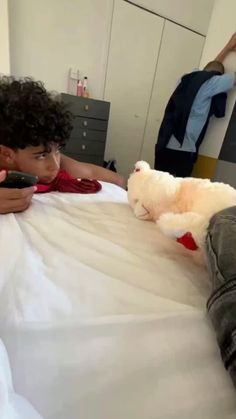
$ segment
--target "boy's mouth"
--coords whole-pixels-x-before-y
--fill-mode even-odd
[[[55,172],[55,173],[48,176],[43,177],[39,179],[39,183],[48,184],[52,182],[56,177],[58,172]]]

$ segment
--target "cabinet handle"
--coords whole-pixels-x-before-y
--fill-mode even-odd
[[[86,145],[83,144],[82,146],[82,150],[85,150],[86,149]]]
[[[86,111],[89,109],[89,105],[85,105],[84,108]]]
[[[83,121],[83,125],[86,126],[88,125],[88,123],[85,119],[85,121]]]
[[[83,131],[83,135],[82,133],[83,137],[84,137],[88,136],[87,135],[86,131]]]

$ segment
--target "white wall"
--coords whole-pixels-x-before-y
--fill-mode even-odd
[[[32,76],[36,79],[44,81],[48,89],[67,92],[67,76],[69,67],[74,66],[78,67],[82,75],[88,75],[92,96],[96,98],[102,97],[104,85],[107,51],[113,4],[113,0],[9,0],[10,41],[11,73],[17,76]]]
[[[131,2],[146,8],[155,12],[161,15],[200,33],[206,35],[211,14],[214,3],[215,0],[131,0]],[[227,3],[227,0],[224,1]]]
[[[88,76],[91,95],[95,98],[103,98],[107,58],[114,0],[9,0],[10,51],[11,73],[17,76],[30,76],[45,82],[47,88],[59,91],[67,91],[67,76],[69,67],[73,66],[78,67],[82,74]],[[208,26],[213,0],[133,0],[138,4],[188,27],[205,34]]]
[[[8,20],[8,0],[0,0],[0,73],[3,73],[8,74],[10,71],[9,50],[9,41]]]
[[[236,0],[215,0],[215,4],[212,15],[202,57],[201,64],[203,66],[209,61],[214,59],[218,53],[224,46],[227,42],[232,34],[236,31]],[[225,118],[217,120],[212,118],[211,124],[208,129],[206,137],[200,150],[200,154],[215,158],[217,158],[219,154],[231,114],[236,97],[236,93],[235,89],[229,94],[227,106],[227,114]],[[226,60],[225,63],[226,70],[232,71],[236,71],[236,53],[231,53]]]

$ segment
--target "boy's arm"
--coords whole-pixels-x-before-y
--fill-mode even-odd
[[[228,54],[230,52],[234,50],[235,50],[236,46],[236,33],[234,33],[226,45],[222,50],[217,56],[215,59],[215,61],[217,61],[223,63],[223,62]]]
[[[120,175],[116,173],[98,166],[91,164],[80,162],[61,154],[61,162],[60,167],[68,172],[72,176],[76,178],[81,178],[94,179],[107,182],[112,183],[124,188],[126,186],[124,178]]]
[[[235,73],[227,73],[220,76],[213,76],[210,80],[206,89],[206,94],[210,97],[212,97],[220,93],[227,92],[231,90],[234,86],[236,82],[235,79]]]

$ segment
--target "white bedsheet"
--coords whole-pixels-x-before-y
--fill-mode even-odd
[[[6,350],[3,344],[0,339],[0,419],[42,419],[41,417],[29,403],[29,402],[17,394],[15,392],[13,386],[11,372],[8,358]]]
[[[78,316],[98,316],[103,315],[160,313],[171,310],[186,310],[189,306],[204,307],[206,295],[208,291],[207,276],[202,269],[195,266],[182,247],[163,237],[158,231],[154,223],[137,220],[128,206],[125,191],[112,185],[105,184],[102,194],[94,195],[49,194],[35,197],[32,207],[26,212],[19,215],[11,214],[0,218],[1,233],[0,240],[0,321],[12,321],[18,323],[24,321],[61,321],[78,319]]]
[[[163,237],[157,230],[154,224],[136,220],[127,204],[126,193],[114,185],[104,184],[102,193],[94,195],[55,194],[36,196],[30,209],[23,214],[2,216],[0,220],[0,335],[6,346],[10,358],[16,390],[30,401],[45,419],[164,419],[190,419],[233,418],[236,414],[236,405],[232,384],[221,363],[214,336],[205,316],[205,303],[210,290],[205,270],[195,265],[182,247]]]

